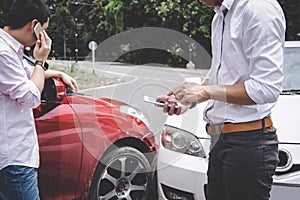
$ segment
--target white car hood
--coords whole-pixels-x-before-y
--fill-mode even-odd
[[[300,143],[300,129],[296,126],[299,122],[300,125],[300,95],[280,95],[278,102],[272,110],[272,114],[271,114],[275,128],[276,128],[280,143]]]
[[[278,102],[272,110],[272,117],[275,128],[276,128],[280,143],[300,143],[300,129],[295,125],[300,124],[300,95],[280,95]],[[202,103],[197,105],[197,107],[186,112],[185,114],[177,116],[176,115],[168,117],[166,123],[168,125],[176,127],[194,134],[198,137],[203,138],[209,138],[205,130],[205,124],[206,124],[203,120],[203,110],[206,106],[206,103]]]
[[[206,132],[205,127],[206,123],[203,119],[203,111],[206,106],[206,103],[200,103],[202,104],[198,104],[195,108],[189,110],[185,113],[182,115],[176,116],[178,115],[169,116],[167,119],[166,124],[186,131],[192,133],[198,137],[205,138],[209,138],[209,137]]]

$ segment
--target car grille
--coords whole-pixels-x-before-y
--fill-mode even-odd
[[[163,184],[162,185],[161,183],[162,187],[165,197],[169,200],[194,200],[194,197],[192,193],[187,192],[183,191],[173,188],[167,186]]]

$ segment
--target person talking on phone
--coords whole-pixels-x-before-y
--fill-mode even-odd
[[[39,195],[37,179],[37,169],[39,166],[39,150],[32,109],[39,106],[41,94],[44,86],[44,80],[48,78],[57,77],[61,79],[70,89],[77,91],[77,84],[75,80],[67,75],[58,71],[48,70],[48,66],[45,62],[51,49],[52,41],[46,32],[49,22],[50,12],[48,8],[42,0],[14,0],[6,15],[5,26],[0,31],[0,200],[35,200],[39,199]],[[33,55],[35,59],[35,63],[34,67],[30,66],[23,58],[25,47],[34,46]],[[37,36],[34,31],[40,22],[41,29]]]
[[[164,106],[164,111],[170,115],[184,113],[188,108],[200,103],[207,101],[207,106],[204,112],[204,119],[207,123],[206,130],[211,137],[211,150],[209,154],[207,200],[265,200],[269,199],[274,173],[278,162],[278,141],[276,132],[271,119],[271,110],[277,100],[282,89],[283,71],[284,45],[286,24],[284,14],[277,0],[199,0],[204,4],[210,7],[214,7],[215,13],[212,23],[212,60],[210,72],[208,78],[203,84],[185,83],[172,90],[166,95],[157,97],[163,100],[176,102],[182,106],[174,113],[175,103],[169,110],[167,102]]]

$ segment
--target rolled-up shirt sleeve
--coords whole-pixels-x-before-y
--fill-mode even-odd
[[[5,95],[9,96],[10,98],[15,100],[21,105],[25,107],[34,108],[38,107],[40,104],[40,99],[41,95],[36,85],[31,81],[26,72],[24,68],[21,60],[17,60],[12,56],[10,51],[1,51],[0,56],[0,62],[2,66],[0,68],[0,92]]]
[[[280,12],[276,12],[276,9],[272,9],[267,7],[257,7],[249,9],[249,13],[245,13],[248,17],[248,21],[244,37],[244,49],[246,57],[250,65],[250,75],[249,80],[245,81],[246,92],[252,100],[258,104],[272,103],[276,102],[282,90],[283,70],[284,39],[285,29],[285,23],[284,16],[280,15]],[[264,9],[269,9],[269,11],[264,11]]]

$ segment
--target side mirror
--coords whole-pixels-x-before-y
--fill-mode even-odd
[[[45,81],[44,88],[41,95],[41,99],[42,103],[45,103],[49,101],[56,101],[57,94],[56,87],[54,80],[51,77],[50,79],[46,79]]]

